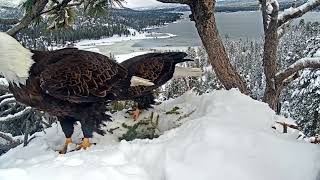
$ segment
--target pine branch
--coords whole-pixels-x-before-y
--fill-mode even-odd
[[[58,10],[67,6],[70,7],[82,5],[81,4],[85,1],[83,0],[77,3],[69,4],[68,3],[72,1],[70,0],[64,0],[64,1],[60,3],[58,1],[57,5],[48,10],[41,12],[40,15],[48,13],[55,10]]]
[[[37,0],[33,6],[32,6],[31,10],[26,13],[19,23],[18,23],[13,27],[7,31],[8,34],[12,36],[14,36],[21,30],[29,26],[32,22],[35,19],[41,15],[40,13],[41,13],[48,3],[48,0]]]
[[[16,110],[16,109],[18,105],[16,103],[16,105],[0,113],[0,117],[4,115],[6,115]]]
[[[1,132],[0,133],[0,138],[1,138],[11,143],[15,142],[14,141],[13,138]]]
[[[22,143],[20,140],[15,140],[11,137],[1,132],[0,133],[0,138],[2,138],[10,143],[4,144],[0,144],[0,149],[5,152],[15,147],[16,147]]]
[[[25,109],[12,115],[13,114],[10,114],[4,117],[0,117],[0,122],[6,122],[14,120],[19,119],[31,112],[32,108],[30,107],[26,107]]]
[[[0,95],[0,100],[8,98],[12,98],[13,96],[13,94],[6,94],[1,96]]]
[[[283,25],[285,23],[296,18],[300,17],[309,11],[310,11],[316,8],[316,7],[320,6],[320,0],[307,0],[309,1],[305,3],[298,7],[294,8],[290,8],[285,10],[279,15],[278,20],[278,25],[279,27]]]
[[[17,102],[16,101],[14,97],[10,97],[12,98],[7,98],[1,101],[0,103],[0,107],[2,107],[11,103]]]
[[[0,91],[4,91],[8,92],[9,90],[7,86],[0,84]]]

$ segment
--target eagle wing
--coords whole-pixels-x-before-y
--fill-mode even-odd
[[[66,55],[60,60],[55,63],[48,66],[40,75],[40,85],[43,91],[56,98],[76,103],[101,101],[101,99],[110,95],[115,91],[115,84],[123,79],[127,76],[127,70],[119,64],[100,54],[86,51],[76,50],[78,51]]]

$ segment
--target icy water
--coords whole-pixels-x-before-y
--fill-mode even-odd
[[[260,11],[251,11],[249,12],[218,13],[216,15],[216,19],[220,35],[222,36],[222,38],[228,37],[232,39],[247,39],[245,38],[253,39],[262,38],[263,34],[263,29],[261,13]],[[200,46],[201,42],[196,29],[193,22],[191,22],[186,14],[184,20],[182,20],[159,29],[155,29],[154,31],[162,33],[170,33],[178,36],[170,39],[162,39],[142,40],[138,42],[133,45],[135,47],[146,47],[185,46]],[[320,12],[312,12],[306,14],[303,18],[307,21],[320,21]],[[296,22],[300,22],[297,19]]]
[[[216,16],[219,31],[222,37],[228,36],[231,38],[260,38],[262,35],[262,22],[260,13],[256,12],[238,12],[234,13],[217,13]],[[159,40],[155,39],[151,40],[143,40],[136,43],[133,47],[148,47],[181,46],[200,46],[201,42],[193,21],[192,23],[187,16],[186,14],[184,19],[177,22],[169,25],[160,29],[156,29],[152,31],[163,33],[168,32],[178,36],[170,39],[163,39]]]
[[[201,46],[202,44],[196,29],[193,22],[189,21],[188,15],[191,13],[186,12],[183,19],[177,22],[169,24],[167,26],[156,29],[148,30],[151,32],[168,33],[173,34],[178,36],[166,39],[148,39],[117,43],[111,46],[99,47],[100,51],[102,51],[105,55],[111,52],[114,54],[121,54],[130,53],[136,51],[142,51],[152,49],[173,49],[197,46]],[[227,37],[233,39],[255,39],[262,38],[263,35],[261,11],[251,11],[249,12],[216,13],[216,16],[219,32],[222,38]],[[301,17],[307,21],[320,21],[320,12],[310,12],[305,15]],[[296,23],[299,22],[299,19],[294,22]]]

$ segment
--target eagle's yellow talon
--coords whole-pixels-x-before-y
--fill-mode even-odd
[[[68,147],[69,144],[72,144],[72,139],[70,138],[66,138],[66,139],[63,149],[59,151],[59,154],[66,154]]]
[[[77,150],[84,149],[85,150],[91,146],[92,145],[89,140],[89,138],[84,138],[81,144],[79,144],[79,146],[75,149]]]
[[[135,110],[131,112],[132,118],[133,116],[134,121],[137,121],[141,113],[141,110],[139,108],[135,108]]]

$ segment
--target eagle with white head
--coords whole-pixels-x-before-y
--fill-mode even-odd
[[[120,64],[103,55],[98,53],[85,51],[74,48],[68,48],[52,51],[37,51],[24,48],[20,43],[10,36],[5,33],[0,32],[0,71],[5,78],[9,81],[9,87],[17,101],[40,110],[47,112],[58,117],[63,131],[66,137],[65,144],[59,153],[66,153],[68,144],[72,143],[71,136],[74,130],[73,126],[76,121],[80,121],[84,137],[82,142],[77,149],[85,149],[92,145],[89,140],[95,131],[100,134],[105,134],[101,127],[104,121],[110,120],[110,116],[106,114],[106,103],[115,100],[133,100],[137,102],[138,106],[134,112],[134,119],[137,119],[140,113],[140,109],[149,109],[154,102],[153,90],[163,85],[173,77],[199,76],[203,75],[201,69],[176,68],[176,64],[192,60],[184,58],[188,55],[182,52],[152,53],[134,57]]]

